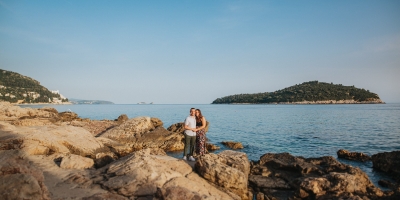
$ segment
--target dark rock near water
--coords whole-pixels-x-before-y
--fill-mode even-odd
[[[252,163],[251,172],[249,178],[249,184],[258,199],[350,199],[364,199],[362,198],[375,199],[385,195],[379,188],[375,187],[364,172],[358,168],[343,164],[339,162],[334,158],[329,156],[318,158],[310,158],[296,157],[286,153],[278,154],[264,154],[257,163]]]
[[[393,178],[398,182],[396,183],[400,183],[400,151],[394,151],[390,152],[387,152],[375,154],[372,157],[373,168],[387,173],[391,174]]]
[[[243,143],[231,141],[223,141],[222,144],[232,149],[242,149],[244,148],[242,144]]]
[[[213,151],[218,150],[221,148],[219,146],[209,143],[208,144],[207,142],[206,147],[208,151]]]
[[[350,152],[346,150],[342,149],[341,149],[337,152],[338,158],[348,159],[347,160],[361,161],[363,162],[371,160],[371,157],[363,153],[355,152]]]

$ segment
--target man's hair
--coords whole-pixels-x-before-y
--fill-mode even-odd
[[[194,109],[196,108],[192,108],[190,110]]]

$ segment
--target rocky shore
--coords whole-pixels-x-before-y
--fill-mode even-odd
[[[400,199],[400,151],[379,153],[370,157],[364,154],[342,150],[338,151],[338,157],[362,161],[372,160],[374,168],[390,175],[394,181],[382,180],[382,184],[388,187],[388,191],[383,191],[374,185],[363,171],[357,168],[341,163],[333,157],[309,158],[298,157],[285,153],[274,154],[266,153],[257,161],[249,161],[245,153],[229,150],[216,154],[211,152],[202,157],[198,157],[195,162],[185,161],[168,156],[165,152],[183,150],[182,122],[175,124],[165,129],[160,119],[151,117],[137,117],[129,119],[125,114],[114,120],[97,120],[83,119],[73,112],[59,112],[52,108],[35,109],[31,108],[22,108],[0,101],[0,199],[175,199],[255,199],[259,200],[270,199]]]

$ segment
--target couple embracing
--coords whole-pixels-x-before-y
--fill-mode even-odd
[[[200,109],[191,108],[190,110],[190,114],[186,119],[184,123],[184,127],[185,145],[183,155],[183,160],[187,160],[187,158],[191,161],[196,161],[193,157],[193,152],[196,151],[196,155],[201,156],[205,155],[205,142],[206,138],[205,134],[206,120],[204,116],[202,116]]]

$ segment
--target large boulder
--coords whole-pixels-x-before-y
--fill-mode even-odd
[[[15,106],[11,104],[8,102],[0,102],[0,120],[5,121],[9,121],[16,120],[20,118],[54,118],[58,117],[58,112],[56,113],[54,109],[47,108],[45,109],[24,108],[18,107],[20,106]]]
[[[110,149],[112,153],[116,154],[118,157],[122,157],[127,155],[133,152],[132,147],[128,144],[121,143],[108,138],[102,137],[96,137],[97,142],[98,141]]]
[[[137,117],[128,120],[120,125],[111,129],[100,135],[100,137],[107,138],[118,142],[118,143],[126,145],[130,147],[132,151],[140,150],[146,148],[160,148],[166,151],[174,151],[183,150],[184,146],[183,141],[183,135],[178,133],[169,131],[162,127],[162,121],[156,118],[144,117]]]
[[[201,197],[201,199],[233,199],[229,195],[217,189],[193,172],[191,166],[184,161],[167,156],[161,149],[145,149],[137,151],[106,166],[97,170],[93,179],[104,188],[116,194],[132,198],[136,198],[140,197],[152,199],[172,199],[176,197],[181,200],[184,197]],[[177,194],[173,189],[179,189],[182,193]]]
[[[59,113],[55,108],[44,107],[39,109],[26,107],[27,108],[18,107],[20,106],[15,106],[7,102],[0,102],[0,121],[10,121],[13,125],[22,126],[41,126],[45,125],[54,124],[60,125],[64,123],[69,123],[73,121],[83,121],[76,113],[69,111]]]
[[[195,170],[201,177],[225,190],[233,193],[237,195],[242,199],[249,199],[248,190],[248,177],[250,170],[250,164],[246,154],[244,153],[228,150],[222,152],[218,154],[207,154],[204,156],[199,157],[195,164]]]
[[[17,150],[7,150],[3,151],[0,151],[0,192],[0,199],[49,199],[49,193],[47,188],[44,183],[44,179],[43,172],[37,168],[24,158],[24,154]]]
[[[388,152],[380,153],[372,155],[372,158],[373,168],[387,173],[391,174],[393,178],[398,182],[396,183],[400,183],[400,151],[391,151],[393,152]]]
[[[0,122],[0,150],[21,149],[31,155],[59,153],[68,154],[72,153],[86,157],[87,156],[94,158],[97,153],[107,150],[103,144],[95,139],[90,132],[82,128],[64,125],[62,126],[51,125],[45,126],[34,126],[32,127],[16,126],[11,125],[5,122]]]
[[[61,162],[60,167],[66,169],[84,169],[91,168],[94,166],[94,162],[93,159],[84,157],[77,155],[71,154],[63,157]]]
[[[374,186],[365,173],[361,169],[340,163],[334,158],[329,156],[318,158],[307,158],[293,156],[287,153],[274,154],[270,153],[262,155],[259,161],[252,164],[249,182],[251,187],[258,198],[297,199],[297,198],[306,199],[338,199],[342,198],[346,199],[351,198],[359,199],[368,198],[380,198],[385,195],[380,189]]]

